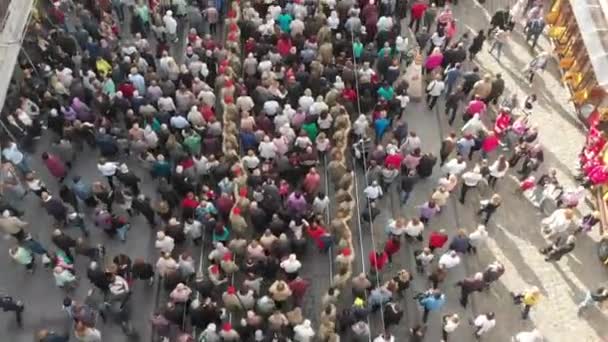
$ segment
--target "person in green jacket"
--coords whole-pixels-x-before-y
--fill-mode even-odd
[[[153,177],[159,178],[160,177],[168,179],[170,179],[171,175],[172,169],[171,165],[167,162],[162,154],[159,154],[156,159],[156,160],[153,164],[152,169],[152,173]]]
[[[227,227],[220,223],[221,224],[217,224],[212,234],[212,241],[215,245],[216,242],[224,242],[228,241],[230,233]]]
[[[386,82],[384,82],[382,86],[378,89],[378,96],[384,100],[387,101],[391,101],[394,97],[394,91],[393,87]]]
[[[364,48],[363,44],[361,43],[359,38],[357,37],[355,41],[353,43],[353,52],[354,56],[356,59],[360,59],[362,55]]]
[[[307,122],[302,125],[302,129],[306,132],[311,141],[315,141],[318,134],[318,127],[316,121],[311,121]]]
[[[28,272],[32,273],[34,269],[34,258],[32,252],[20,246],[17,246],[9,249],[9,253],[12,258],[18,263],[25,266]]]
[[[200,135],[196,132],[190,129],[186,132],[186,136],[184,140],[183,144],[188,151],[193,155],[196,155],[200,154],[201,148],[201,139]]]
[[[112,78],[107,76],[104,76],[103,89],[102,87],[104,94],[105,94],[111,97],[113,97],[116,92],[116,87],[114,82]]]
[[[286,33],[290,33],[291,28],[290,27],[291,22],[293,21],[293,17],[285,10],[284,9],[281,15],[280,14],[277,20],[278,24],[282,31]]]

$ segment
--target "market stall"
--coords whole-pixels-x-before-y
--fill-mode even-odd
[[[572,100],[579,116],[588,129],[586,143],[581,152],[580,161],[583,182],[592,188],[596,205],[601,214],[602,230],[608,227],[608,148],[607,140],[608,130],[608,0],[554,0],[546,19],[549,26],[548,34],[552,41],[563,73],[563,81],[570,91]]]
[[[580,117],[586,125],[590,125],[600,120],[608,120],[608,2],[604,0],[554,0],[550,11],[547,15],[546,20],[549,25],[548,33],[555,46],[555,52],[559,59],[559,65],[563,72],[564,81],[571,93],[571,98]]]

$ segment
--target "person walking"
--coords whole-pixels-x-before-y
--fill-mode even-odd
[[[460,323],[460,319],[458,315],[459,314],[454,313],[452,314],[448,314],[443,316],[442,323],[442,338],[441,342],[448,342],[449,335],[455,331],[458,327]]]
[[[429,83],[426,88],[427,94],[426,102],[429,109],[432,110],[436,104],[438,99],[442,94],[445,87],[445,83],[438,74],[434,79],[434,80]]]
[[[23,327],[23,313],[25,308],[24,304],[21,300],[17,300],[10,296],[6,295],[0,295],[0,309],[5,312],[14,312],[17,325],[21,328]]]
[[[494,56],[493,52],[496,51],[496,55],[495,56],[499,63],[500,63],[500,59],[504,45],[505,45],[508,38],[509,34],[508,32],[500,28],[496,28],[498,29],[494,32],[494,40],[490,49],[489,48],[489,53]]]
[[[409,26],[409,28],[414,30],[414,33],[417,33],[420,27],[421,22],[424,15],[428,8],[428,6],[425,2],[421,0],[417,0],[416,2],[412,4],[410,11],[411,15]]]
[[[481,206],[477,213],[478,216],[485,215],[485,216],[482,220],[484,225],[488,226],[487,225],[489,221],[496,211],[500,206],[502,201],[500,195],[495,194],[489,199],[483,200],[480,202]]]
[[[472,61],[478,53],[482,50],[483,44],[485,42],[486,38],[484,30],[479,30],[478,34],[475,36],[471,43],[471,44],[468,49],[469,53],[469,60]]]
[[[483,177],[481,173],[478,165],[476,165],[473,170],[465,172],[462,176],[462,183],[459,200],[460,203],[463,204],[465,203],[466,195],[470,189],[473,189],[477,187],[479,183],[483,181]]]
[[[533,306],[537,305],[540,299],[541,295],[539,288],[535,286],[531,287],[531,288],[524,291],[518,294],[511,293],[515,305],[521,305],[522,307],[521,316],[524,320],[528,319],[530,311]]]
[[[100,159],[97,165],[98,169],[104,177],[106,177],[108,181],[109,185],[112,190],[114,190],[114,185],[113,180],[118,170],[118,163],[114,162],[107,161],[105,158],[100,158]]]
[[[475,328],[474,337],[478,340],[485,334],[494,328],[496,324],[495,316],[494,312],[489,312],[487,313],[483,313],[478,315],[473,321],[473,325]]]
[[[483,279],[483,273],[479,272],[472,277],[468,277],[456,283],[461,288],[460,303],[465,309],[467,307],[469,295],[475,292],[481,292],[485,287],[485,283]]]
[[[423,323],[426,323],[428,320],[429,313],[433,311],[440,311],[445,303],[446,299],[444,294],[442,294],[440,290],[436,289],[432,289],[423,294],[418,303],[422,306],[423,310],[423,318],[422,316]]]
[[[605,302],[608,298],[608,288],[601,286],[596,289],[592,292],[591,290],[586,291],[584,299],[577,305],[577,315],[581,315],[585,310],[592,306],[598,307]]]
[[[493,190],[495,187],[498,179],[503,178],[506,174],[509,168],[509,164],[504,155],[500,155],[498,159],[489,167],[490,175],[489,173],[488,183]]]
[[[56,177],[59,183],[62,183],[65,178],[67,174],[67,169],[63,161],[59,157],[54,155],[47,152],[42,152],[42,158],[43,162],[52,176]]]

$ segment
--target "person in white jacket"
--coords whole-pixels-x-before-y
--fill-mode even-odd
[[[467,166],[466,162],[462,156],[459,156],[452,159],[443,165],[443,171],[447,174],[459,175],[465,170]]]
[[[360,137],[366,136],[367,131],[369,127],[369,122],[367,118],[364,114],[360,114],[353,124],[353,130],[356,135]]]
[[[259,144],[258,149],[260,155],[263,159],[267,160],[271,160],[275,158],[278,150],[275,144],[271,141],[269,136],[264,136],[263,141]]]
[[[551,215],[545,218],[541,222],[541,232],[547,235],[548,238],[554,239],[565,233],[568,229],[574,222],[574,213],[571,209],[567,208],[561,208],[555,210]]]
[[[469,238],[471,243],[470,246],[470,250],[473,254],[477,252],[477,248],[481,246],[486,243],[488,237],[488,233],[485,226],[480,224],[475,231],[469,234]]]
[[[541,342],[544,340],[542,335],[538,329],[532,329],[534,330],[528,332],[524,331],[520,332],[512,338],[511,342]]]
[[[175,246],[174,239],[168,236],[163,232],[159,230],[156,235],[155,247],[161,251],[161,252],[171,254]]]
[[[489,312],[487,313],[478,315],[474,320],[472,324],[476,327],[475,335],[478,339],[484,334],[488,332],[494,328],[496,324],[495,316],[494,312]]]
[[[280,267],[287,273],[288,277],[293,278],[297,276],[299,270],[302,266],[301,262],[298,260],[296,254],[290,254],[289,257],[280,263]]]
[[[473,117],[462,127],[461,131],[463,136],[467,134],[470,134],[474,136],[477,136],[479,131],[485,131],[486,129],[485,125],[483,123],[480,118],[480,115],[477,113],[473,115]]]
[[[408,237],[419,239],[417,240],[422,241],[422,233],[424,229],[424,224],[418,218],[414,218],[409,222],[405,228],[405,232]]]
[[[489,185],[493,188],[495,187],[497,180],[503,178],[506,174],[509,168],[509,164],[504,155],[500,155],[498,159],[489,167],[489,172],[490,172],[488,181],[488,185]]]
[[[176,34],[177,28],[177,22],[173,16],[173,12],[170,10],[168,10],[163,17],[163,21],[168,40],[171,41],[176,42],[178,39]]]
[[[295,326],[293,330],[294,332],[294,340],[298,342],[309,342],[313,341],[313,337],[315,336],[315,332],[312,327],[311,324],[310,320],[306,319],[302,323]]]
[[[443,266],[447,270],[448,270],[457,266],[460,264],[461,260],[456,251],[450,250],[442,255],[439,260],[438,263],[439,266]]]

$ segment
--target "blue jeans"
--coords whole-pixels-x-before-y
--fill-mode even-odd
[[[26,174],[32,171],[27,161],[27,158],[24,156],[19,164],[15,165],[23,174]]]
[[[408,199],[409,199],[411,192],[401,191],[400,194],[400,199],[402,204],[406,204]]]
[[[504,43],[498,41],[494,41],[494,42],[489,50],[490,54],[496,49],[497,50],[496,55],[497,59],[500,60],[502,50]]]
[[[129,224],[125,224],[117,229],[117,234],[120,240],[124,242],[126,239],[127,232],[129,231],[130,227],[130,225]]]

